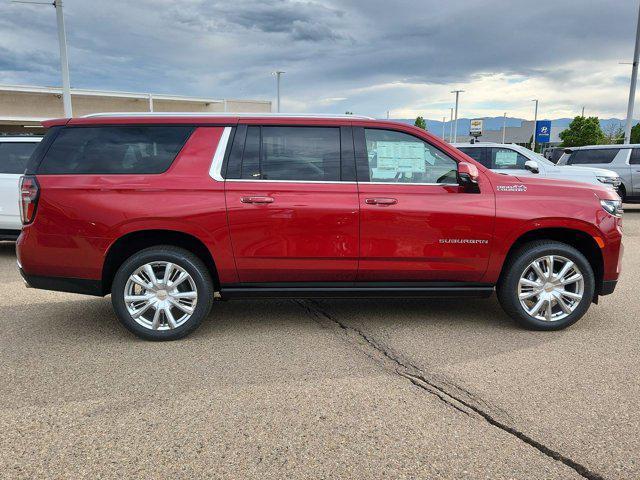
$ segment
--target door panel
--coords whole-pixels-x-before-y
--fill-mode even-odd
[[[18,230],[22,228],[19,211],[19,180],[21,175],[17,174],[6,174],[0,173],[0,229],[5,229]]]
[[[456,183],[457,162],[424,140],[407,132],[383,131],[359,128],[354,130],[358,179],[360,214],[360,259],[357,281],[479,281],[486,269],[492,245],[495,211],[495,197],[489,182],[482,173],[479,179],[479,193],[467,192]]]
[[[354,281],[357,269],[358,243],[358,197],[356,183],[300,183],[257,181],[226,181],[226,196],[229,224],[240,282]],[[251,203],[247,202],[248,197],[262,197],[270,200]]]
[[[361,222],[361,256],[357,281],[407,280],[420,281],[479,281],[485,271],[491,249],[495,211],[495,199],[488,182],[481,177],[480,186],[481,194],[463,193],[459,186],[394,185],[359,184]],[[390,205],[369,204],[368,198],[394,198],[396,202]]]
[[[354,281],[357,269],[359,241],[359,214],[352,132],[348,127],[319,126],[253,125],[246,127],[246,138],[234,143],[234,149],[242,148],[242,155],[231,150],[228,172],[237,177],[226,179],[225,186],[229,225],[239,279],[243,283],[276,282],[313,282]]]

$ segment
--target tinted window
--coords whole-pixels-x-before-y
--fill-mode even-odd
[[[365,136],[370,182],[417,183],[457,183],[457,163],[452,159],[431,145],[411,135],[396,131],[376,129],[365,129]]]
[[[514,150],[506,148],[491,148],[491,169],[525,169],[525,163],[528,159]]]
[[[486,160],[485,153],[487,149],[485,148],[475,147],[477,148],[470,147],[464,148],[458,148],[467,155],[481,164],[490,169],[490,163]]]
[[[583,150],[578,150],[573,152],[567,163],[568,165],[577,164],[606,164],[611,163],[619,151],[619,149],[587,149]]]
[[[640,149],[636,148],[632,150],[632,151],[629,162],[631,164],[640,164]]]
[[[168,169],[192,131],[193,127],[175,126],[134,126],[108,127],[72,127],[62,129],[47,152],[38,170],[39,174],[149,174],[160,173]]]
[[[38,143],[34,142],[2,142],[0,145],[0,173],[9,174],[23,174],[25,171],[27,163],[32,153],[35,149]]]
[[[250,179],[305,181],[340,181],[340,129],[333,127],[248,127],[243,158],[241,178]]]

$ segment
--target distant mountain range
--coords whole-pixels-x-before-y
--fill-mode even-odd
[[[485,131],[494,130],[501,130],[503,125],[503,117],[483,117],[483,128]],[[605,131],[613,126],[613,128],[620,126],[624,127],[625,119],[610,118],[608,119],[600,119],[601,128]],[[552,129],[561,131],[568,127],[573,118],[561,118],[559,119],[552,119]],[[443,122],[441,121],[426,119],[427,126],[427,130],[437,134],[442,132],[442,128]],[[458,132],[469,132],[471,118],[458,118]],[[527,120],[521,118],[507,117],[506,122],[507,127],[520,127],[522,122]],[[390,119],[393,120],[413,124],[416,119]],[[449,128],[449,122],[445,122],[445,129]],[[541,117],[540,120],[550,120]],[[634,120],[634,124],[639,121]]]

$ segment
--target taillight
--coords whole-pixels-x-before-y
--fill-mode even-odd
[[[20,206],[21,220],[23,225],[26,225],[30,223],[34,220],[39,196],[39,186],[35,176],[22,176],[20,180]]]

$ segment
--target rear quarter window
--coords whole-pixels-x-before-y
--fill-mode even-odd
[[[28,160],[38,144],[37,142],[0,142],[0,174],[22,174],[25,172]]]
[[[98,126],[96,127],[68,127],[61,129],[42,160],[38,169],[38,174],[159,174],[168,169],[194,129],[190,126]]]
[[[618,153],[619,149],[612,148],[610,149],[592,149],[578,150],[573,152],[567,163],[568,165],[581,164],[608,164],[612,162]]]

